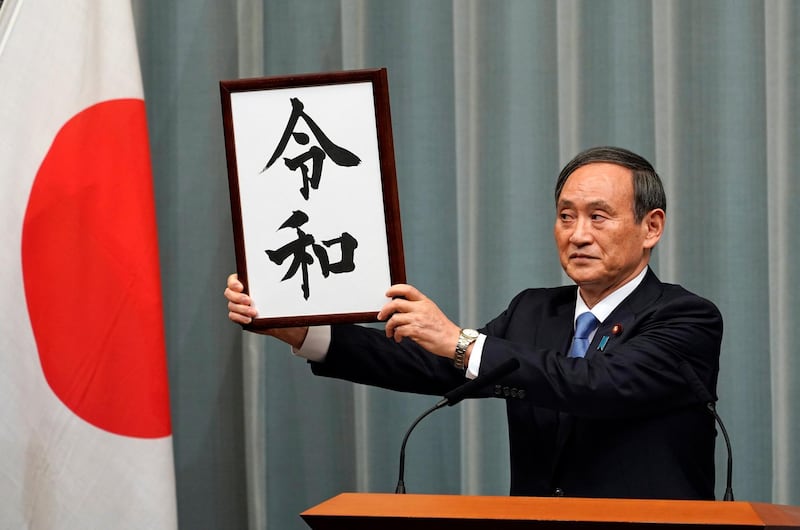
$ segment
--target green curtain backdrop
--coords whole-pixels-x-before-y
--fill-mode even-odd
[[[404,395],[316,377],[281,344],[244,332],[228,321],[222,291],[234,261],[218,83],[222,79],[374,67],[388,69],[408,281],[436,300],[456,322],[478,327],[503,310],[511,297],[524,287],[565,284],[553,244],[553,186],[559,167],[582,148],[603,144],[623,145],[648,157],[663,176],[669,199],[667,230],[652,265],[663,281],[680,283],[718,303],[726,321],[717,406],[734,441],[736,499],[800,505],[800,407],[799,285],[795,277],[800,268],[800,178],[800,2],[789,0],[263,0],[220,0],[213,2],[134,0],[149,120],[159,227],[181,528],[239,528],[281,530],[306,528],[297,513],[343,491],[392,492],[396,481],[399,446],[407,426],[436,398]],[[508,453],[503,403],[493,400],[465,403],[424,420],[408,443],[406,485],[414,493],[506,494],[508,487]],[[722,441],[718,443],[718,497],[722,492],[725,456]]]

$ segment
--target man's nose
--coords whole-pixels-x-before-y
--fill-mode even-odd
[[[577,245],[584,245],[592,242],[591,222],[589,218],[583,217],[577,217],[574,228],[570,236],[570,242]]]

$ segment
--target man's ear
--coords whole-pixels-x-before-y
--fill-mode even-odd
[[[660,239],[663,233],[665,224],[665,213],[663,209],[657,208],[647,213],[642,221],[642,226],[645,231],[644,249],[652,249]]]

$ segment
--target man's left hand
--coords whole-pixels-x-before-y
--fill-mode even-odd
[[[414,341],[433,354],[452,359],[454,354],[461,328],[446,317],[436,304],[413,286],[406,284],[397,284],[390,287],[385,296],[393,299],[384,305],[378,315],[378,319],[386,322],[385,332],[387,337],[392,338],[398,342],[407,337]]]

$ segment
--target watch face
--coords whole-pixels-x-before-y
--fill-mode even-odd
[[[462,334],[469,339],[475,339],[477,338],[479,334],[477,330],[471,329],[462,329]]]

